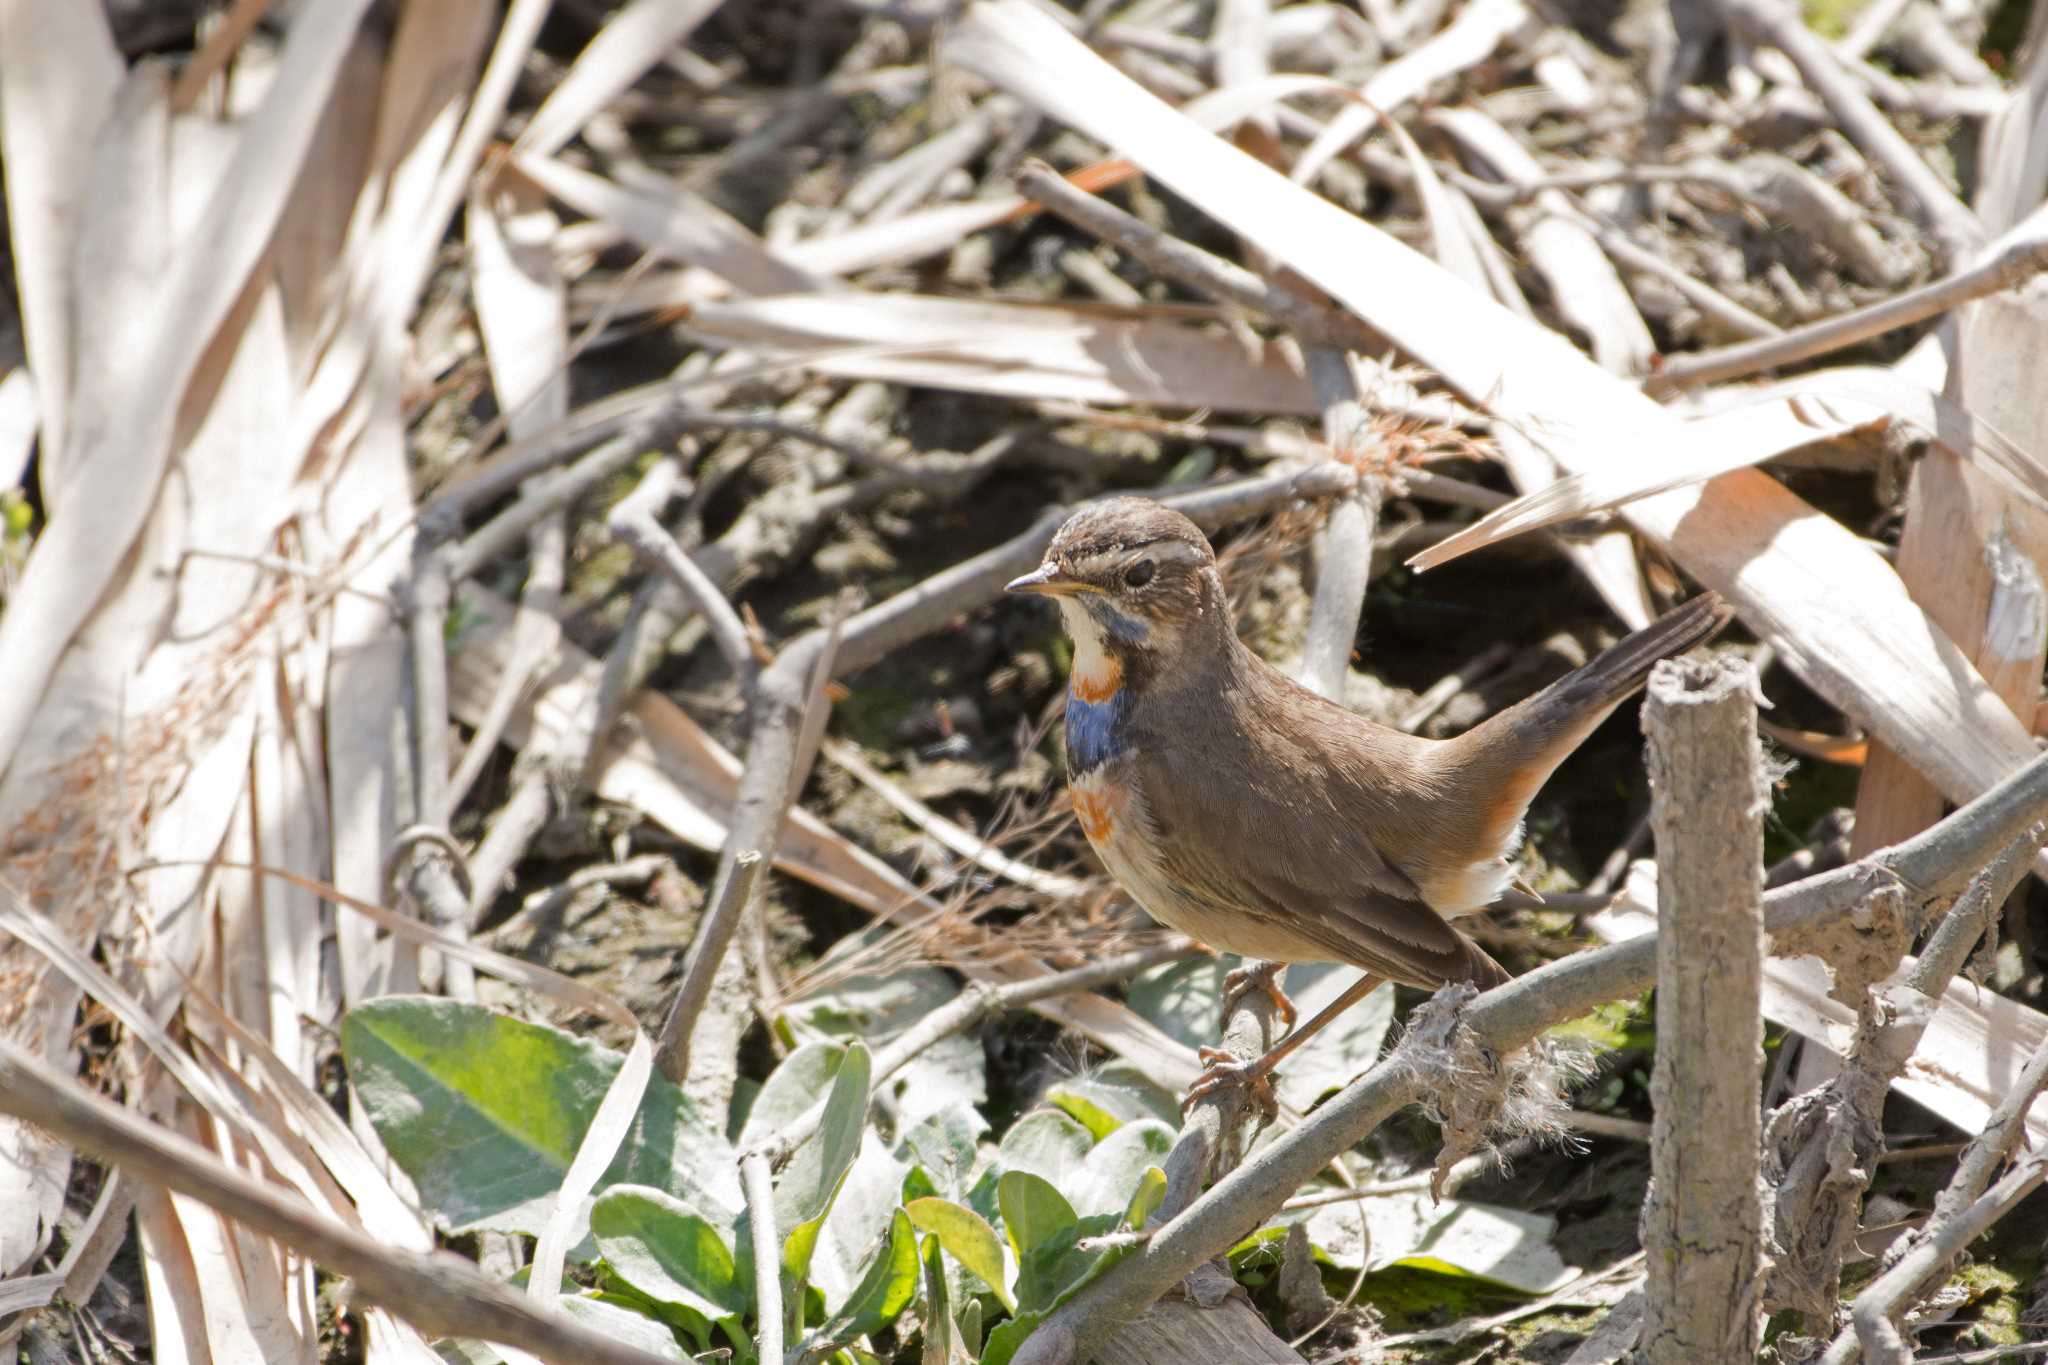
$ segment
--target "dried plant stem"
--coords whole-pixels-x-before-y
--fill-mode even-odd
[[[449,784],[450,809],[459,806],[494,753],[531,680],[553,661],[562,634],[557,615],[564,582],[568,540],[567,515],[559,513],[540,519],[528,537],[528,570],[516,611],[513,655],[495,688],[488,709],[477,725]]]
[[[1841,315],[1753,341],[1668,357],[1660,370],[1644,384],[1647,391],[1661,394],[1689,385],[1716,382],[1807,359],[1938,315],[1975,299],[2010,289],[2048,270],[2048,240],[2039,224],[2030,219],[2023,232],[2009,234],[2004,245],[1979,263],[1928,284]]]
[[[1187,940],[1177,937],[1078,968],[994,987],[970,980],[958,997],[930,1013],[873,1053],[870,1085],[879,1085],[936,1043],[1000,1013],[1021,1008],[1058,995],[1096,990],[1127,978],[1146,968],[1189,956],[1197,950]],[[749,1152],[765,1156],[772,1166],[778,1166],[817,1130],[825,1112],[823,1099]]]
[[[457,880],[448,830],[453,812],[450,783],[446,624],[451,595],[450,565],[445,542],[433,535],[422,535],[415,559],[413,580],[407,596],[410,656],[412,667],[412,832],[428,832],[438,837],[401,838],[391,854],[407,894],[428,924],[452,936],[467,936],[470,899]],[[475,1000],[475,971],[460,959],[445,959],[443,985],[447,995],[459,1000]]]
[[[643,561],[663,574],[681,591],[707,623],[712,639],[735,673],[744,678],[751,676],[755,662],[745,626],[725,595],[659,522],[659,514],[680,483],[680,466],[671,458],[657,460],[635,491],[615,505],[607,520],[608,528]]]
[[[1651,673],[1644,713],[1659,871],[1657,1045],[1653,1079],[1652,1187],[1640,1222],[1649,1278],[1641,1354],[1648,1365],[1747,1365],[1762,1343],[1763,1213],[1757,1177],[1761,1113],[1763,919],[1761,847],[1768,795],[1761,773],[1756,721],[1757,677],[1748,661],[1724,656],[1711,661],[1666,660]]]
[[[1299,679],[1319,695],[1341,702],[1355,644],[1372,562],[1375,530],[1382,497],[1382,480],[1368,475],[1350,495],[1333,500],[1313,539],[1314,587]],[[1331,450],[1350,455],[1361,441],[1370,439],[1369,421],[1350,352],[1326,345],[1310,346],[1306,358],[1310,380],[1323,406],[1323,435]]]
[[[700,982],[692,979],[686,967],[685,980],[672,1001],[656,1048],[655,1065],[662,1075],[678,1086],[684,1085],[689,1071],[689,1034],[709,997],[716,970],[704,973]],[[721,862],[716,887],[702,921],[737,924],[745,907],[750,903],[767,861],[759,848],[740,848],[729,862]],[[699,942],[703,942],[703,929],[699,931]]]
[[[273,1185],[251,1178],[185,1137],[151,1123],[54,1072],[10,1044],[0,1040],[0,1111],[23,1118],[136,1180],[184,1194],[304,1254],[330,1271],[349,1277],[361,1298],[386,1308],[429,1334],[505,1342],[564,1365],[656,1365],[660,1358],[620,1344],[558,1312],[540,1309],[516,1290],[484,1276],[453,1254],[423,1254],[401,1249],[316,1212]]]
[[[1147,1243],[1051,1313],[1016,1358],[1023,1365],[1080,1360],[1117,1325],[1132,1318],[1201,1264],[1250,1230],[1308,1181],[1332,1155],[1357,1143],[1400,1109],[1425,1097],[1427,1081],[1400,1048],[1161,1226]],[[1766,930],[1774,936],[1797,935],[1846,917],[1875,885],[1906,885],[1922,899],[1946,894],[2034,821],[2048,817],[2048,757],[2042,756],[1923,833],[1856,862],[1765,895]],[[1545,1029],[1650,986],[1655,978],[1656,941],[1647,935],[1555,961],[1486,994],[1462,1011],[1462,1022],[1479,1043],[1502,1056],[1522,1046]]]
[[[757,1305],[757,1359],[765,1365],[783,1361],[783,1307],[781,1299],[781,1271],[780,1242],[775,1224],[770,1164],[764,1156],[751,1152],[740,1159],[742,1188],[750,1222]]]

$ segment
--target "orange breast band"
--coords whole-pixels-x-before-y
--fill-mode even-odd
[[[1104,656],[1102,672],[1084,674],[1077,671],[1070,676],[1070,684],[1074,695],[1081,700],[1092,704],[1104,702],[1116,695],[1122,684],[1122,669],[1114,656]]]
[[[1102,843],[1113,834],[1117,814],[1125,803],[1125,792],[1118,786],[1089,786],[1073,786],[1071,796],[1078,820],[1086,837],[1093,843]]]

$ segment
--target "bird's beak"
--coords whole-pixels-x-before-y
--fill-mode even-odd
[[[1060,574],[1054,565],[1047,563],[1036,570],[1013,580],[1006,585],[1005,591],[1013,593],[1034,593],[1049,596],[1064,596],[1077,592],[1090,590],[1090,585]]]

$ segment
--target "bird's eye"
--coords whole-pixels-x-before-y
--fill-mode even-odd
[[[1123,580],[1126,586],[1133,589],[1142,588],[1152,580],[1156,573],[1156,564],[1150,560],[1141,560],[1124,571]]]

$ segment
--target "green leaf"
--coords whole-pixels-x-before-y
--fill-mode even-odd
[[[677,1341],[665,1325],[629,1308],[585,1296],[566,1294],[559,1298],[559,1305],[568,1316],[579,1320],[615,1341],[658,1357],[690,1365],[694,1358]]]
[[[1167,1179],[1162,1167],[1156,1165],[1147,1167],[1126,1211],[1125,1220],[1127,1226],[1134,1231],[1143,1229],[1151,1216],[1163,1204],[1167,1190]]]
[[[893,1215],[902,1204],[907,1165],[895,1158],[871,1129],[864,1136],[860,1153],[846,1176],[820,1230],[807,1273],[810,1282],[820,1289],[829,1312],[843,1304],[866,1272],[881,1239],[888,1233]]]
[[[1099,1143],[1085,1156],[1078,1169],[1063,1176],[1061,1184],[1079,1216],[1110,1215],[1119,1218],[1126,1212],[1146,1170],[1162,1161],[1174,1142],[1175,1132],[1158,1120],[1148,1118],[1123,1125]]]
[[[1577,1270],[1562,1259],[1552,1242],[1557,1224],[1552,1217],[1478,1202],[1453,1199],[1433,1201],[1425,1190],[1349,1203],[1328,1204],[1309,1213],[1311,1242],[1337,1267],[1357,1268],[1363,1250],[1359,1233],[1360,1216],[1367,1220],[1371,1263],[1377,1275],[1396,1265],[1441,1273],[1449,1267],[1522,1294],[1535,1295],[1550,1292],[1571,1279]]]
[[[732,1252],[718,1230],[686,1205],[654,1189],[618,1185],[596,1200],[591,1210],[591,1232],[603,1256],[620,1279],[656,1302],[684,1305],[712,1319],[743,1312],[748,1306],[740,1296]]]
[[[1026,1171],[1009,1171],[1001,1177],[997,1190],[1005,1231],[1019,1264],[1014,1298],[1022,1309],[1047,1309],[1086,1276],[1095,1258],[1075,1246],[1083,1232],[1082,1224],[1063,1196],[1047,1180]]]
[[[1044,1098],[1082,1124],[1098,1142],[1124,1124],[1138,1119],[1155,1118],[1177,1126],[1180,1116],[1177,1104],[1159,1086],[1141,1083],[1124,1069],[1106,1069],[1090,1075],[1074,1077],[1049,1089]]]
[[[951,975],[934,967],[918,966],[881,974],[858,973],[844,977],[830,989],[812,994],[782,1011],[801,1037],[819,1037],[839,1041],[860,1037],[872,1048],[886,1042],[958,996],[960,987]],[[986,1055],[979,1041],[968,1034],[954,1034],[925,1049],[885,1083],[901,1128],[917,1124],[929,1114],[957,1105],[973,1109],[987,1099]],[[836,945],[826,962],[871,950],[879,935],[862,934]]]
[[[941,1242],[937,1234],[929,1234],[923,1240],[921,1255],[925,1293],[923,1344],[920,1365],[957,1365],[967,1359],[959,1341],[952,1315],[946,1275],[941,1255]]]
[[[843,1060],[845,1048],[834,1043],[814,1042],[797,1047],[775,1069],[753,1097],[735,1145],[743,1149],[773,1137],[810,1109],[829,1089]]]
[[[1070,1237],[1078,1229],[1078,1217],[1069,1203],[1049,1181],[1030,1172],[1009,1171],[999,1181],[999,1203],[1009,1244],[1020,1260],[1032,1251]]]
[[[833,1079],[819,1131],[798,1149],[775,1188],[776,1225],[792,1229],[785,1240],[783,1259],[788,1272],[799,1281],[806,1278],[819,1233],[837,1195],[862,1146],[869,1095],[870,1057],[865,1047],[856,1041],[848,1046]]]
[[[968,1300],[962,1307],[958,1320],[962,1344],[971,1360],[980,1360],[983,1344],[982,1319],[982,1301],[977,1298]]]
[[[1014,1312],[1016,1305],[1006,1286],[1001,1245],[993,1228],[980,1215],[958,1203],[936,1198],[914,1200],[903,1209],[915,1226],[936,1236],[949,1254],[991,1290],[1007,1310]]]
[[[622,1060],[619,1054],[556,1029],[442,998],[390,996],[360,1004],[342,1023],[342,1049],[355,1094],[391,1155],[418,1187],[423,1204],[458,1232],[482,1228],[539,1235],[575,1152]],[[730,1230],[742,1205],[733,1150],[724,1137],[672,1084],[655,1076],[624,1142],[596,1189],[626,1182],[660,1189],[681,1199],[720,1230]]]
[[[919,1165],[927,1174],[937,1192],[958,1201],[964,1194],[978,1157],[978,1141],[990,1126],[980,1112],[966,1105],[953,1105],[924,1118],[904,1133],[897,1149],[898,1155]]]
[[[989,1333],[986,1346],[980,1357],[980,1365],[1007,1365],[1023,1343],[1042,1321],[1045,1313],[1034,1311],[1020,1314],[999,1325]]]
[[[1095,1144],[1095,1139],[1084,1126],[1059,1110],[1041,1108],[1026,1115],[1014,1124],[998,1146],[998,1162],[1003,1171],[1028,1171],[1056,1184],[1077,1169]]]
[[[817,1331],[805,1354],[812,1355],[839,1348],[886,1328],[915,1299],[919,1276],[919,1261],[915,1231],[902,1210],[898,1209],[892,1219],[887,1244],[839,1310]]]

